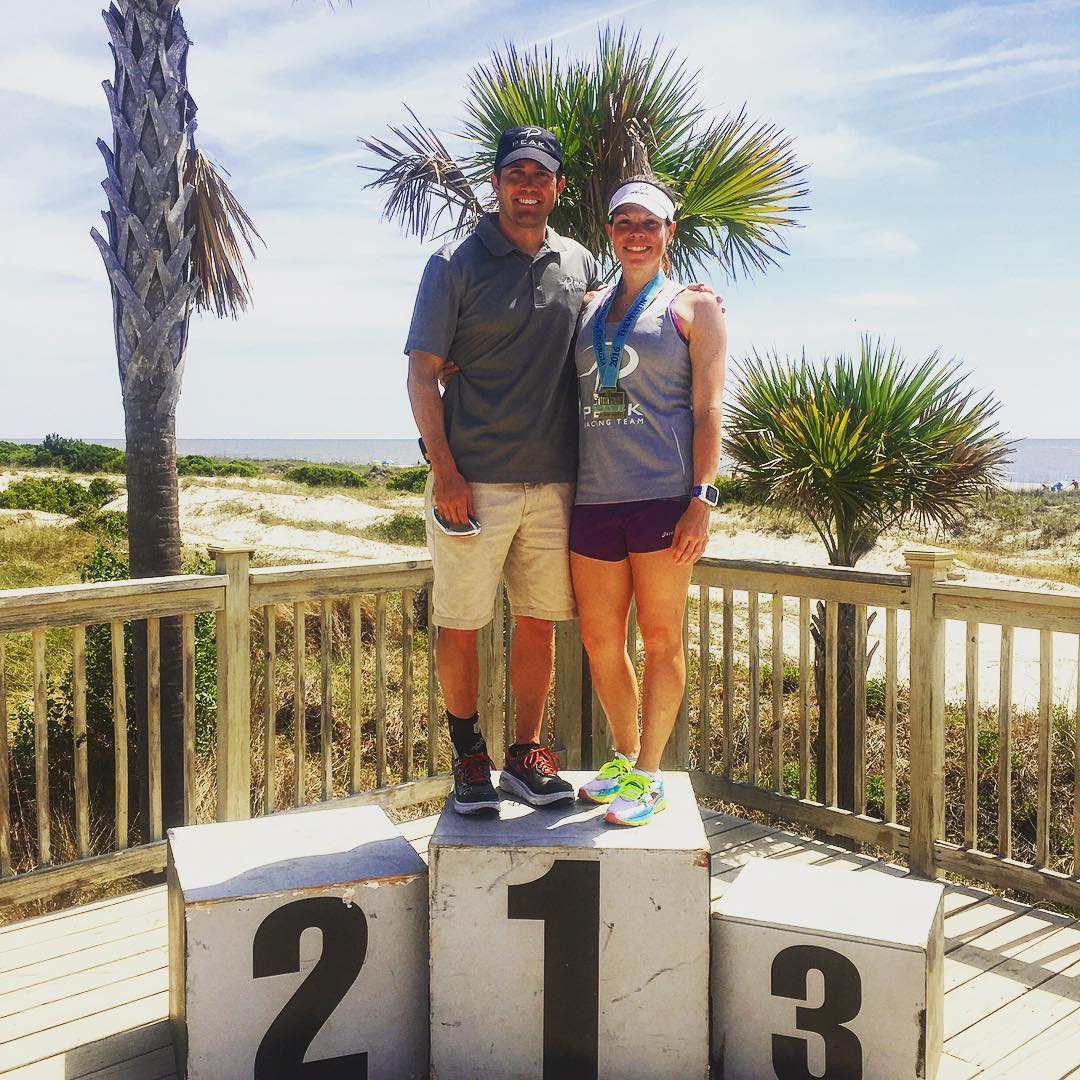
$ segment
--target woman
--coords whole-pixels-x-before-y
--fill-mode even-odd
[[[615,287],[587,296],[575,348],[579,392],[580,464],[570,538],[571,564],[583,642],[588,653],[594,686],[609,720],[616,755],[578,791],[580,799],[609,805],[605,820],[620,825],[642,825],[665,808],[660,762],[682,699],[686,679],[681,626],[693,567],[708,540],[708,515],[718,496],[712,484],[719,464],[726,336],[722,310],[711,292],[691,292],[665,278],[666,254],[675,232],[675,197],[666,185],[645,176],[622,182],[610,200],[607,231],[622,273]],[[625,646],[630,601],[634,600],[645,659],[642,693],[642,732],[638,732],[639,691],[635,671]]]

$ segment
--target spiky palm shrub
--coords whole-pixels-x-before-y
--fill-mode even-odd
[[[661,53],[659,40],[647,47],[639,37],[608,29],[601,33],[593,58],[561,60],[551,46],[521,53],[511,44],[468,76],[461,153],[457,155],[410,111],[411,123],[390,127],[390,139],[367,137],[359,140],[381,160],[369,186],[386,190],[385,216],[421,238],[464,235],[490,206],[484,196],[500,131],[515,125],[540,125],[556,133],[563,145],[567,187],[550,219],[553,226],[603,256],[606,252],[607,199],[614,181],[648,171],[672,185],[681,197],[680,226],[670,251],[674,274],[689,278],[718,263],[729,275],[765,269],[785,251],[781,231],[794,225],[806,187],[788,138],[774,125],[749,120],[744,110],[709,122],[697,97],[697,78],[673,52]]]
[[[113,145],[97,140],[106,165],[107,239],[94,228],[90,232],[102,255],[111,285],[115,336],[125,416],[129,551],[133,578],[180,574],[180,539],[175,443],[175,411],[180,391],[192,306],[209,308],[218,315],[234,315],[251,299],[237,236],[251,249],[254,227],[211,164],[194,146],[196,106],[188,91],[186,69],[189,41],[176,0],[115,0],[103,14],[116,67],[113,80],[104,84],[112,121]],[[161,697],[163,808],[165,826],[181,821],[183,780],[180,625],[175,618],[161,624]],[[146,624],[136,625],[135,668],[140,756],[146,750]],[[146,769],[144,759],[139,767],[144,822]]]
[[[865,337],[856,360],[843,355],[819,364],[756,352],[739,365],[726,411],[724,447],[752,493],[767,503],[804,513],[822,540],[833,565],[854,566],[887,529],[910,522],[924,528],[957,524],[975,500],[996,483],[1012,449],[993,418],[1000,405],[990,394],[979,396],[966,387],[966,378],[955,362],[943,361],[937,353],[911,366],[898,350]],[[838,801],[844,809],[854,809],[855,665],[870,658],[854,656],[855,608],[843,603],[838,609]],[[824,702],[824,622],[819,608],[814,627],[819,702]],[[818,799],[824,799],[823,747],[818,739]]]

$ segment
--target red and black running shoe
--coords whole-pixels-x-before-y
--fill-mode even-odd
[[[454,760],[453,769],[454,778],[453,797],[453,807],[459,814],[471,814],[485,811],[498,810],[500,803],[499,796],[491,782],[490,772],[493,764],[481,741],[479,750]]]
[[[549,748],[533,744],[518,747],[516,754],[513,747],[507,752],[505,764],[500,774],[499,787],[532,806],[544,806],[564,801],[571,802],[576,798],[573,786],[558,775],[559,763],[558,757]]]

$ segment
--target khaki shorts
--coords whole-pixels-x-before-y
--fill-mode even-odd
[[[569,566],[568,537],[574,490],[573,483],[511,484],[472,483],[473,515],[482,526],[479,534],[469,537],[451,537],[435,526],[431,515],[433,482],[429,475],[425,497],[426,538],[434,567],[434,624],[455,629],[478,629],[491,621],[500,578],[504,578],[513,615],[560,622],[576,616]]]

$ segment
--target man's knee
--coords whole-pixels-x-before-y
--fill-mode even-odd
[[[478,630],[444,627],[439,627],[437,643],[441,650],[448,651],[464,655],[476,654]]]
[[[534,618],[527,616],[515,616],[515,635],[527,639],[533,643],[542,643],[548,640],[552,639],[555,625],[553,621]]]

